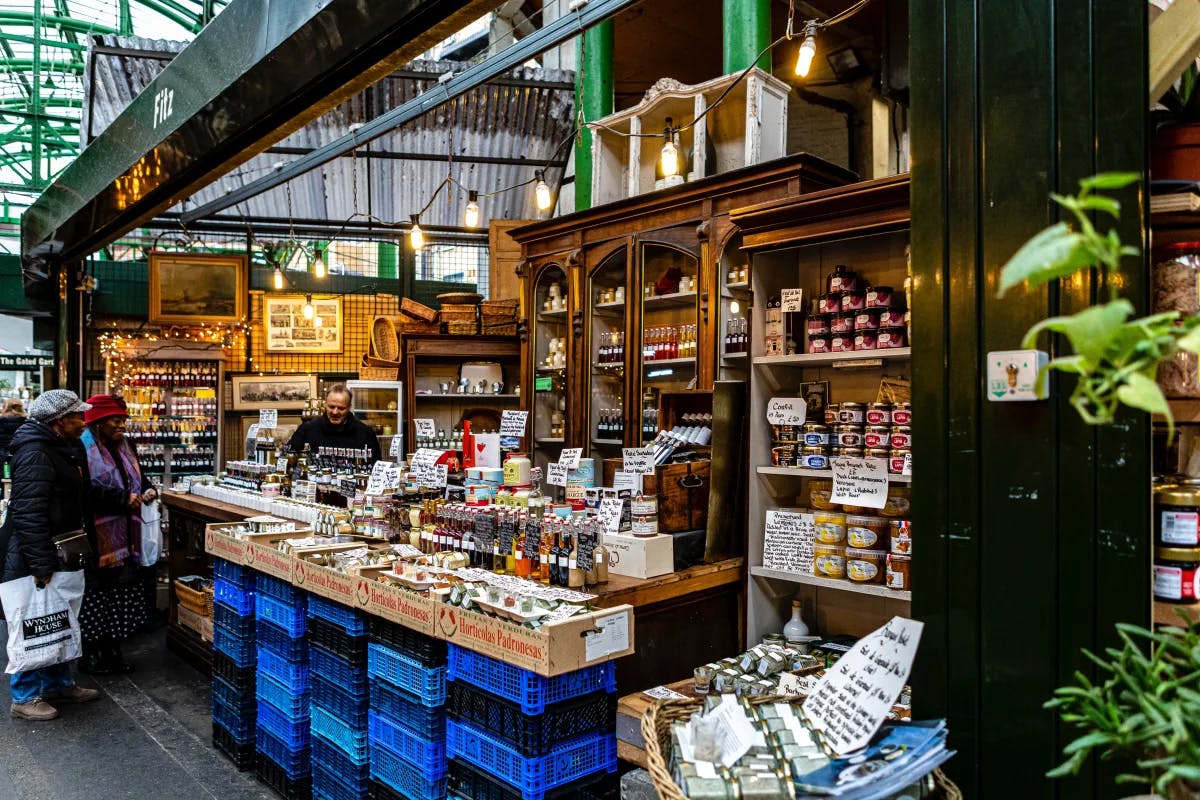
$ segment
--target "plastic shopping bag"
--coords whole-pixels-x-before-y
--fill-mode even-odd
[[[62,572],[55,572],[47,586],[38,587],[33,577],[26,577],[0,584],[0,596],[9,632],[7,648],[8,660],[7,673],[23,672],[69,661],[81,656],[81,639],[78,616],[82,602],[85,580],[83,571]]]
[[[161,517],[159,504],[155,502],[141,505],[141,553],[140,562],[143,567],[151,567],[158,563],[162,549]]]

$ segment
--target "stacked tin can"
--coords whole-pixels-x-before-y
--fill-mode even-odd
[[[838,265],[826,281],[826,292],[818,297],[815,312],[809,315],[806,323],[809,353],[833,353],[900,348],[907,345],[908,312],[904,311],[901,298],[891,286],[866,286],[858,274],[847,269],[846,265]]]
[[[911,427],[911,404],[907,402],[892,403],[882,402],[865,403],[844,402],[830,404],[826,407],[825,420],[831,445],[828,453],[829,457],[849,457],[875,459],[887,462],[890,474],[903,473],[906,458],[910,458],[912,438]]]

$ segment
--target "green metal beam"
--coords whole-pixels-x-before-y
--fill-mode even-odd
[[[33,27],[38,24],[55,28],[64,31],[74,31],[87,34],[117,34],[118,30],[96,23],[80,21],[67,17],[40,14],[40,20],[35,18],[39,15],[32,12],[0,11],[0,26],[6,26]]]
[[[119,0],[119,34],[123,36],[129,36],[133,34],[133,25],[130,4],[130,0]]]
[[[77,42],[48,39],[43,39],[40,44],[45,47],[53,47],[77,51],[81,53],[87,50],[87,45]],[[0,31],[0,39],[27,44],[34,44],[33,37]]]
[[[771,41],[771,0],[723,0],[723,68],[725,74],[743,71]],[[758,59],[756,65],[767,72],[771,72],[771,60],[768,52]]]
[[[577,50],[577,91],[576,106],[585,121],[594,121],[612,113],[614,108],[613,58],[614,40],[614,22],[610,19],[585,31],[581,38]],[[592,130],[584,128],[577,140],[575,151],[575,203],[577,211],[591,207],[592,179]]]
[[[173,21],[193,33],[198,33],[201,27],[197,19],[173,2],[169,0],[138,0],[139,4],[152,10],[164,17]]]
[[[31,72],[36,62],[38,64],[40,71],[51,73],[59,73],[81,75],[84,70],[84,65],[70,62],[41,60],[34,58],[9,58],[0,59],[0,73]]]

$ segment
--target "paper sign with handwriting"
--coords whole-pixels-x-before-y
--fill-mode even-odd
[[[687,696],[661,685],[643,691],[642,693],[656,699],[671,700],[677,699],[684,700],[688,699]]]
[[[548,465],[548,472],[547,483],[550,485],[564,487],[567,485],[567,480],[569,469],[564,463],[552,463]]]
[[[905,476],[912,476],[912,456],[911,452],[905,452],[904,457],[901,474]]]
[[[579,461],[582,454],[582,448],[564,448],[561,453],[558,463],[563,464],[570,470],[578,469]]]
[[[373,465],[368,481],[365,493],[369,495],[381,495],[390,493],[399,487],[399,472],[398,465],[393,462],[379,461]]]
[[[845,754],[866,746],[878,730],[908,681],[924,623],[900,617],[893,617],[887,624],[860,640],[826,672],[803,705],[804,713],[814,727],[823,731],[827,742],[838,755]]]
[[[830,503],[881,509],[886,505],[888,486],[887,464],[884,460],[856,458],[832,458],[831,463],[833,474],[833,488]]]
[[[501,416],[501,421],[500,436],[514,436],[523,437],[525,434],[528,411],[504,410]]]
[[[802,425],[806,419],[806,402],[801,398],[791,398],[782,397],[771,399],[768,404],[767,417],[768,423],[774,425]]]
[[[627,489],[633,494],[639,494],[642,490],[642,476],[637,473],[626,472],[622,470],[614,471],[613,484],[613,488],[618,490]]]
[[[277,427],[278,421],[278,411],[275,409],[261,409],[259,417],[259,426],[263,429],[273,429]]]
[[[795,574],[812,575],[814,554],[815,526],[813,514],[782,510],[767,510],[765,518],[763,553],[763,567]]]
[[[401,447],[401,437],[398,435],[393,435],[390,440],[388,455],[393,458],[398,458],[402,456]]]
[[[433,440],[436,436],[436,428],[434,420],[430,418],[414,418],[415,435],[418,440]]]
[[[618,533],[620,530],[624,503],[625,501],[619,498],[605,498],[600,501],[600,506],[598,512],[598,517],[606,532],[611,533]]]
[[[623,448],[623,471],[644,475],[655,473],[654,448],[650,447],[643,448]]]
[[[803,288],[786,288],[781,290],[781,312],[786,313],[802,312],[805,310],[803,304]]]
[[[421,448],[415,453],[410,466],[412,472],[418,485],[432,488],[445,485],[444,473],[439,470],[437,462],[443,455],[443,451],[429,448]],[[441,477],[441,483],[438,483],[439,477]]]

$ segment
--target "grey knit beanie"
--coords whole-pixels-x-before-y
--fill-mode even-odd
[[[74,392],[62,389],[54,389],[42,393],[30,403],[28,413],[31,418],[40,422],[49,423],[68,414],[85,412],[91,408],[90,404],[81,401]]]

